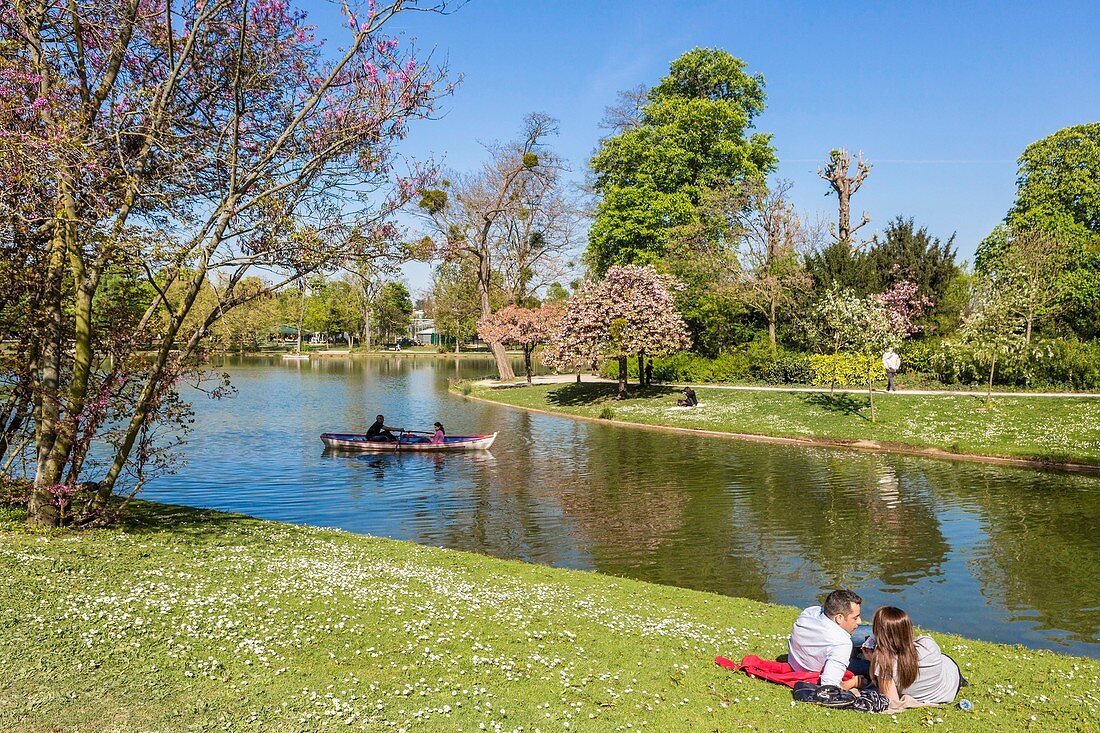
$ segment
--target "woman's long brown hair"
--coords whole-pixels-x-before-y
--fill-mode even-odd
[[[886,676],[892,675],[895,661],[897,665],[897,691],[899,695],[916,680],[919,669],[911,619],[905,611],[891,606],[882,606],[877,609],[873,617],[872,628],[875,639],[875,647],[871,664],[872,680],[877,677],[879,670]]]

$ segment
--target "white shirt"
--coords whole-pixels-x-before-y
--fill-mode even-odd
[[[897,371],[900,367],[900,357],[895,351],[886,351],[882,357],[882,361],[884,369]]]
[[[796,672],[821,672],[821,685],[839,685],[850,661],[853,646],[851,635],[825,614],[821,606],[813,606],[804,610],[795,621],[789,640],[788,662]]]

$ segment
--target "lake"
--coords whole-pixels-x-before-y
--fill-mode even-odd
[[[448,380],[492,375],[489,359],[401,356],[315,358],[307,362],[283,362],[277,355],[225,360],[238,395],[217,401],[192,392],[196,420],[179,473],[150,481],[141,498],[244,513],[275,520],[335,528],[548,565],[581,569],[800,607],[816,603],[832,587],[851,587],[864,597],[867,618],[882,603],[902,607],[924,628],[1100,659],[1100,476],[888,455],[776,445],[611,426],[526,412],[464,399],[448,392]],[[479,453],[353,455],[324,453],[320,432],[363,431],[378,412],[392,425],[425,431],[438,419],[451,435],[500,431],[492,451]]]

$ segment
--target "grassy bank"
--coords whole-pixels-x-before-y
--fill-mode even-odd
[[[386,540],[189,509],[142,504],[122,530],[29,534],[12,514],[0,526],[0,727],[17,731],[346,730],[475,731],[724,731],[747,728],[794,731],[916,730],[930,724],[955,731],[1093,731],[1100,716],[1100,662],[934,634],[972,680],[964,695],[977,706],[969,713],[952,708],[911,711],[892,718],[791,704],[789,690],[722,670],[712,663],[713,656],[779,655],[795,609],[579,572],[552,569]]]
[[[988,407],[981,397],[895,393],[875,394],[877,422],[871,423],[866,393],[746,391],[698,387],[699,406],[691,411],[674,407],[679,394],[675,387],[631,388],[628,400],[617,400],[615,383],[569,383],[500,388],[475,384],[460,386],[461,393],[506,404],[591,418],[602,418],[641,424],[766,436],[829,440],[846,443],[870,441],[887,447],[942,450],[949,453],[982,455],[1049,462],[1100,465],[1100,398],[996,396]]]

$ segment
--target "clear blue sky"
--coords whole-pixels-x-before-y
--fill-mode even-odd
[[[756,129],[773,134],[780,164],[776,176],[793,180],[793,199],[801,212],[836,219],[835,201],[816,172],[832,147],[860,151],[875,168],[853,200],[853,220],[865,210],[873,220],[862,232],[872,234],[900,213],[944,239],[955,232],[960,259],[971,259],[977,242],[1001,220],[1015,195],[1016,160],[1026,145],[1067,126],[1100,120],[1100,2],[745,2],[654,2],[650,0],[473,0],[449,15],[413,14],[399,25],[464,78],[455,95],[444,103],[442,120],[416,125],[404,149],[414,156],[434,154],[455,170],[473,170],[485,156],[481,143],[514,138],[525,114],[536,110],[560,118],[561,133],[555,147],[570,161],[579,180],[601,134],[599,119],[620,90],[656,84],[674,58],[694,47],[718,47],[746,61],[748,71],[765,75],[768,100]],[[414,292],[428,283],[426,267],[406,270]],[[329,13],[316,14],[322,37]]]

